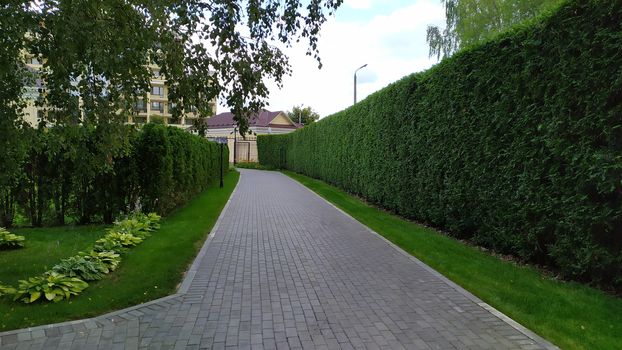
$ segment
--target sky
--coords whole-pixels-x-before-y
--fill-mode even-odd
[[[289,56],[293,74],[284,78],[282,89],[278,89],[274,83],[269,82],[270,92],[267,109],[273,111],[281,110],[286,111],[297,105],[310,106],[324,117],[349,107],[353,102],[353,74],[356,69],[364,64],[369,64],[357,73],[357,98],[359,102],[370,94],[409,74],[427,69],[436,63],[436,58],[428,58],[428,47],[425,39],[427,26],[431,24],[443,26],[444,20],[444,10],[440,0],[345,0],[334,16],[328,19],[322,29],[318,45],[323,66],[320,70],[315,59],[305,55],[307,47],[303,43],[284,50],[285,54]],[[228,107],[219,104],[217,113],[228,111]]]

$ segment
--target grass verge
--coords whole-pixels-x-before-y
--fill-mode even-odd
[[[421,260],[478,297],[523,325],[564,349],[620,349],[622,329],[622,300],[590,287],[576,283],[556,280],[544,275],[537,269],[502,260],[483,251],[452,238],[374,207],[324,182],[285,170],[284,173],[307,187],[417,258]]]
[[[91,317],[159,298],[174,293],[186,270],[200,249],[235,187],[239,178],[239,173],[231,170],[224,178],[224,188],[219,188],[217,183],[198,196],[188,204],[161,220],[161,228],[137,247],[131,249],[124,255],[120,267],[100,281],[94,282],[81,294],[68,300],[57,303],[36,303],[31,306],[5,300],[0,300],[0,331],[4,331],[38,325]],[[20,250],[0,252],[0,281],[12,284],[18,279],[40,274],[64,258],[91,247],[97,238],[104,235],[104,226],[87,226],[89,227],[25,229],[13,230],[17,233],[26,236],[26,247]]]

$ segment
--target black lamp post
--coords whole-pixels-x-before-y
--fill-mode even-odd
[[[234,129],[233,134],[234,132],[234,158],[233,162],[235,166],[237,163],[237,126],[235,126]]]
[[[224,184],[223,179],[223,151],[224,145],[227,141],[227,137],[223,138],[220,137],[216,139],[216,140],[219,145],[220,151],[220,188],[223,188]]]
[[[220,183],[219,187],[222,188],[223,188],[224,185],[223,180],[223,147],[224,147],[222,142],[220,142]]]
[[[354,104],[356,104],[357,100],[357,72],[363,68],[364,68],[368,65],[366,64],[362,65],[362,66],[355,70],[354,77]]]

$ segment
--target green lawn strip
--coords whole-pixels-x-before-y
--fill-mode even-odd
[[[307,187],[417,258],[421,260],[478,297],[523,325],[564,349],[621,349],[622,319],[622,300],[590,287],[576,283],[560,281],[545,276],[537,269],[502,260],[483,251],[433,230],[403,219],[365,203],[359,199],[321,181],[291,172],[283,172]]]
[[[18,280],[39,275],[48,270],[60,262],[60,260],[76,254],[89,248],[96,240],[105,235],[105,225],[90,225],[86,226],[73,226],[38,228],[15,228],[8,231],[25,237],[25,247],[11,250],[0,250],[0,283],[7,285],[17,286]]]
[[[95,316],[155,299],[174,293],[184,274],[201,247],[236,185],[240,174],[231,170],[224,178],[224,188],[220,189],[217,183],[198,196],[187,205],[171,214],[161,221],[161,228],[155,232],[142,243],[122,255],[123,259],[118,269],[100,281],[94,282],[81,294],[66,301],[55,303],[37,303],[30,305],[15,303],[4,300],[0,301],[0,331],[4,331]],[[74,244],[77,248],[55,258],[46,259],[42,262],[50,267],[62,258],[70,256],[92,245],[97,238],[105,234],[103,226],[88,239],[78,238],[85,244]],[[29,237],[26,235],[26,248],[31,256],[47,253],[35,250],[36,246],[29,247]],[[32,276],[45,272],[44,268],[35,266],[27,275]],[[13,273],[2,268],[2,275]],[[54,230],[44,228],[39,231]]]

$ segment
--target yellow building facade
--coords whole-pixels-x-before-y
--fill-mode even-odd
[[[160,74],[160,68],[155,65],[148,65],[152,73],[150,90],[147,94],[147,100],[140,99],[134,104],[133,113],[126,121],[130,124],[135,124],[140,125],[151,121],[156,118],[160,119],[166,124],[183,128],[185,129],[191,127],[199,117],[194,108],[188,111],[184,111],[179,119],[174,121],[172,117],[172,109],[174,105],[168,98],[169,90],[164,76]],[[35,79],[35,84],[32,86],[27,86],[25,93],[26,107],[24,110],[24,120],[34,126],[38,125],[43,112],[41,107],[36,106],[36,101],[40,95],[40,90],[43,84],[40,79]],[[35,57],[26,55],[26,65],[29,70],[36,73],[42,68],[42,62]],[[213,99],[210,103],[212,115],[216,114],[216,99]]]

